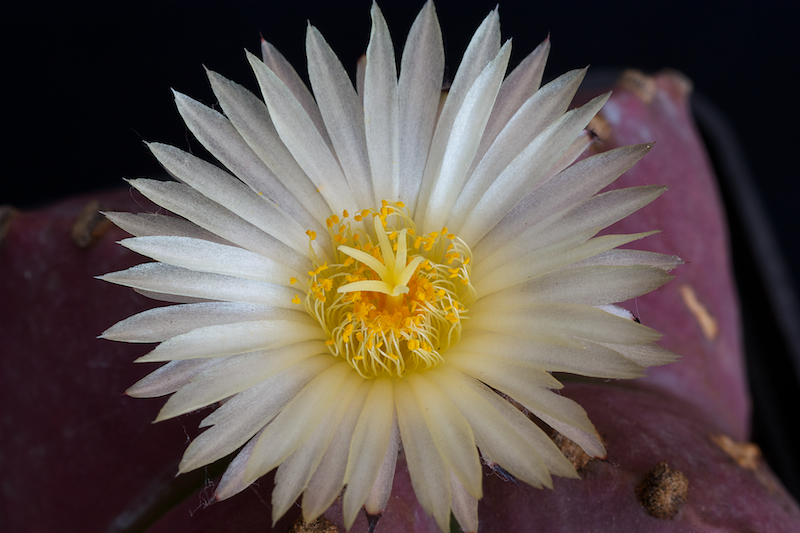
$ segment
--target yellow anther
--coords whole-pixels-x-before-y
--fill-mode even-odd
[[[349,214],[347,210],[343,210],[343,218],[348,218],[349,216]]]
[[[316,239],[316,232],[315,232],[311,230],[307,230],[305,233],[309,236],[310,240],[312,241]]]
[[[399,201],[395,203],[397,204],[396,205],[401,208],[405,208],[405,204],[403,202]]]
[[[295,295],[293,299],[290,301],[295,304],[299,304],[301,303],[300,299],[298,295]]]
[[[297,283],[298,282],[297,278],[293,277],[290,277],[290,284],[293,285]]]

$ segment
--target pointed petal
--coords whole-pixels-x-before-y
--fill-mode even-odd
[[[104,332],[100,337],[106,339],[127,342],[160,342],[200,327],[263,319],[285,318],[295,311],[261,305],[232,302],[209,302],[154,308],[132,316],[116,324]]]
[[[303,82],[294,68],[272,44],[262,39],[261,45],[263,62],[277,77],[285,86],[300,105],[316,128],[324,143],[333,151],[333,145],[330,140],[317,104],[309,89]]]
[[[228,359],[221,364],[210,367],[193,377],[190,383],[183,387],[170,398],[160,411],[156,421],[166,420],[201,408],[231,396],[263,381],[304,360],[327,352],[323,342],[315,341],[308,341],[272,349],[242,354]]]
[[[358,206],[363,207],[371,205],[374,197],[370,181],[370,169],[365,136],[363,109],[350,79],[333,51],[317,29],[309,25],[306,36],[306,47],[309,77],[317,103],[334,146],[340,164]]]
[[[206,197],[191,187],[183,184],[146,179],[130,180],[131,185],[157,204],[226,239],[233,243],[256,253],[270,257],[296,270],[303,272],[310,269],[311,263],[304,253],[299,253],[222,206]]]
[[[438,118],[428,157],[422,182],[419,189],[416,207],[411,210],[418,217],[426,212],[427,202],[442,163],[456,117],[468,93],[483,70],[497,54],[500,48],[500,32],[498,12],[495,8],[483,21],[473,36],[465,52]]]
[[[277,466],[292,454],[314,431],[326,413],[320,406],[330,405],[348,375],[355,372],[347,362],[341,362],[335,364],[318,375],[302,389],[267,427],[257,443],[245,473],[245,481],[257,479]]]
[[[445,461],[471,494],[476,498],[482,497],[482,472],[473,434],[469,424],[457,408],[438,387],[422,374],[410,374],[407,378],[416,396],[434,443]]]
[[[394,382],[394,395],[396,404],[399,428],[413,488],[422,507],[428,514],[433,516],[440,528],[446,532],[449,526],[450,506],[452,496],[449,477],[449,469],[435,445],[427,424],[423,416],[420,405],[407,379],[399,379]]]
[[[300,309],[291,301],[297,291],[289,287],[217,274],[195,272],[193,271],[160,263],[145,263],[126,270],[107,274],[97,278],[113,283],[152,292],[212,300],[231,301],[280,307],[290,309]]]
[[[393,414],[392,430],[388,447],[377,477],[364,504],[364,508],[367,513],[373,515],[380,515],[385,511],[392,489],[400,443],[400,436],[396,413],[396,410]]]
[[[399,196],[409,208],[413,216],[430,147],[440,99],[444,70],[444,54],[441,33],[433,2],[429,1],[425,4],[413,23],[404,48],[397,91],[398,99],[399,187]]]
[[[272,507],[273,525],[291,506],[305,488],[325,453],[335,434],[338,426],[347,411],[350,404],[364,380],[356,372],[351,372],[347,377],[332,402],[327,405],[327,412],[318,427],[300,447],[279,466],[275,478],[275,488],[272,493]]]
[[[173,393],[190,382],[193,377],[206,369],[218,364],[225,360],[225,358],[217,358],[213,359],[202,359],[171,361],[144,377],[125,391],[128,396],[139,398],[150,398],[162,396]]]
[[[303,517],[306,522],[311,522],[320,516],[336,499],[340,494],[344,485],[344,477],[352,436],[372,383],[364,379],[350,404],[328,448],[311,478],[304,492],[302,502]]]
[[[478,499],[471,495],[452,471],[450,471],[450,477],[452,493],[452,511],[463,532],[468,533],[477,533],[478,529]]]
[[[217,160],[221,162],[247,186],[236,188],[230,178],[223,180],[221,172],[212,165],[185,154],[182,158],[179,154],[174,164],[168,170],[172,172],[181,172],[180,180],[185,181],[191,177],[201,181],[196,185],[187,181],[193,187],[205,186],[205,190],[214,192],[216,201],[244,218],[259,217],[268,225],[264,229],[273,235],[280,234],[266,228],[272,225],[283,227],[313,228],[316,221],[302,201],[294,196],[252,150],[227,118],[220,113],[178,92],[174,92],[177,107],[186,124],[195,136]],[[227,196],[243,204],[237,208],[217,199]],[[192,168],[181,167],[182,161],[188,161]],[[258,205],[259,209],[251,211],[250,205]],[[154,152],[161,162],[160,153]],[[297,234],[304,234],[301,229]]]
[[[377,477],[387,452],[392,429],[394,408],[392,382],[389,378],[379,378],[374,381],[355,429],[351,443],[344,480],[347,485],[343,500],[343,511],[346,528],[351,527],[358,511],[366,499]]]
[[[501,49],[496,56],[486,67],[469,90],[454,120],[440,164],[436,167],[430,165],[426,167],[424,180],[430,184],[427,190],[428,196],[420,199],[419,209],[424,205],[423,233],[437,230],[445,225],[466,179],[469,166],[473,158],[496,97],[510,58],[511,47],[509,41]],[[436,173],[435,177],[428,177],[431,172]]]
[[[547,176],[551,168],[581,133],[584,128],[609,97],[609,93],[591,101],[580,108],[574,109],[549,126],[528,145],[507,167],[479,199],[464,225],[459,231],[459,236],[467,242],[477,242]]]
[[[321,372],[335,363],[335,359],[326,354],[308,359],[238,394],[212,413],[201,422],[201,427],[213,426],[197,437],[188,447],[179,466],[179,472],[184,473],[208,464],[225,456],[240,447],[272,420],[290,400],[302,390],[305,385]]]
[[[393,44],[385,20],[377,4],[373,3],[371,9],[372,27],[369,45],[367,49],[363,101],[365,131],[374,195],[375,205],[379,205],[382,199],[398,199],[399,191],[397,122],[398,118],[397,83],[397,76]]]
[[[491,294],[477,301],[472,307],[470,311],[476,314],[498,309],[508,309],[524,307],[531,303],[544,301],[585,304],[594,306],[624,301],[649,292],[673,278],[661,269],[640,265],[632,266],[588,266],[567,268],[546,274],[514,286]]]
[[[310,179],[306,176],[280,138],[270,118],[266,105],[254,95],[243,87],[212,71],[207,71],[212,88],[225,114],[248,145],[291,193],[296,199],[300,199],[309,213],[317,219],[319,229],[323,229],[326,216],[331,210]]]
[[[476,244],[472,246],[475,257],[485,257],[532,225],[568,208],[595,194],[618,177],[632,166],[650,150],[652,144],[645,144],[618,148],[592,156],[571,166],[533,191],[525,198]]]
[[[139,358],[135,362],[146,362],[215,357],[238,354],[288,345],[309,340],[325,340],[325,335],[321,328],[309,317],[298,312],[292,319],[276,320],[264,320],[209,326],[195,329],[187,333],[166,340],[145,356]]]
[[[349,186],[339,164],[309,115],[287,86],[280,80],[276,74],[249,52],[247,57],[255,74],[274,125],[281,139],[299,165],[316,187],[334,213],[338,213],[351,206],[352,202]]]
[[[182,218],[149,213],[102,212],[110,221],[125,231],[137,237],[158,235],[191,237],[221,244],[232,244],[231,242]]]
[[[291,277],[301,277],[300,273],[265,256],[241,248],[213,243],[203,240],[184,237],[160,236],[127,238],[119,242],[122,246],[160,262],[199,272],[207,272],[272,283],[288,284]]]

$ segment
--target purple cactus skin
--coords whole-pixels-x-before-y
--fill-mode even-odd
[[[688,263],[674,270],[675,281],[626,305],[644,323],[664,333],[662,345],[684,356],[678,363],[649,370],[649,379],[616,382],[574,381],[562,392],[582,404],[607,444],[608,460],[581,463],[582,480],[556,479],[554,490],[537,490],[487,474],[480,509],[481,531],[732,531],[800,531],[800,511],[748,441],[749,407],[741,348],[738,308],[731,274],[723,214],[710,167],[687,110],[688,82],[673,72],[650,77],[628,72],[594,125],[600,151],[627,144],[658,141],[652,152],[613,185],[668,184],[672,191],[609,230],[629,233],[659,227],[663,233],[635,243],[637,248],[679,255]],[[158,208],[126,190],[68,200],[46,209],[24,213],[0,209],[0,406],[0,470],[3,474],[0,519],[0,531],[93,531],[214,532],[264,531],[270,522],[271,475],[261,480],[259,486],[221,504],[206,506],[212,491],[195,492],[215,468],[175,479],[177,464],[203,413],[151,426],[163,400],[132,400],[120,394],[153,367],[130,364],[149,347],[101,341],[94,337],[112,323],[152,306],[153,302],[125,288],[97,282],[92,276],[132,266],[142,259],[114,243],[126,234],[91,215],[97,199],[102,209],[154,213]],[[437,528],[416,503],[404,463],[400,460],[390,503],[377,528],[378,533],[435,532]],[[329,532],[342,522],[336,504],[326,514]],[[274,528],[287,532],[299,514],[294,508]],[[362,514],[351,531],[367,531],[367,519]]]

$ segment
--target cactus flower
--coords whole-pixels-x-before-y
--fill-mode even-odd
[[[651,144],[638,144],[584,157],[594,138],[585,128],[607,100],[607,93],[568,111],[585,70],[572,71],[539,88],[550,42],[545,41],[506,77],[512,43],[501,44],[498,12],[489,13],[474,35],[444,100],[441,95],[444,67],[442,40],[433,3],[427,2],[411,28],[397,72],[393,45],[380,9],[373,4],[371,40],[355,86],[317,29],[308,27],[306,42],[312,95],[274,47],[263,42],[263,60],[248,54],[264,100],[214,72],[207,73],[223,114],[176,92],[177,107],[189,129],[227,171],[174,147],[152,142],[148,147],[177,182],[136,179],[129,183],[146,197],[179,217],[109,212],[107,218],[134,236],[120,244],[155,261],[100,277],[175,304],[136,314],[103,332],[104,339],[161,343],[137,361],[166,363],[126,391],[136,397],[171,396],[157,417],[160,421],[220,403],[199,425],[206,428],[187,448],[178,471],[190,472],[239,450],[216,488],[215,498],[228,499],[277,467],[271,507],[275,522],[302,496],[302,517],[308,522],[322,515],[340,495],[345,528],[351,527],[361,507],[373,518],[386,509],[401,449],[417,500],[443,532],[449,529],[451,511],[464,531],[478,530],[478,501],[483,495],[483,463],[533,487],[553,487],[552,476],[578,477],[574,466],[528,412],[594,458],[607,454],[601,439],[581,405],[557,392],[562,386],[553,371],[609,379],[642,377],[645,367],[673,362],[675,354],[655,344],[660,335],[614,304],[649,292],[668,281],[678,256],[617,248],[654,233],[608,234],[599,232],[656,199],[665,187],[637,186],[597,194],[650,151]]]

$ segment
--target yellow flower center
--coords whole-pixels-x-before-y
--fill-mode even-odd
[[[380,209],[365,209],[351,218],[346,210],[341,217],[334,215],[327,219],[328,232],[335,249],[335,264],[320,263],[311,250],[315,269],[310,271],[305,307],[318,321],[329,338],[326,342],[333,355],[344,357],[362,377],[401,376],[408,372],[435,367],[443,362],[442,352],[458,341],[468,308],[475,300],[475,293],[470,281],[470,250],[464,242],[444,228],[426,235],[417,235],[414,224],[402,202],[391,203],[384,200]],[[314,240],[317,235],[309,230],[309,239]],[[296,296],[294,303],[301,303]]]

